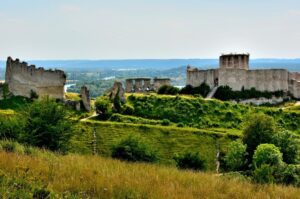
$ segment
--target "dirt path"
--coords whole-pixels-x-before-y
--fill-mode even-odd
[[[95,111],[91,116],[81,119],[80,121],[85,121],[89,119],[98,115]]]

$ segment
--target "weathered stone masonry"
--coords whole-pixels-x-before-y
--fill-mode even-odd
[[[138,92],[142,93],[143,92],[154,91],[158,91],[161,86],[167,85],[171,85],[171,80],[168,78],[155,78],[153,79],[153,83],[151,83],[151,78],[133,78],[131,79],[126,79],[125,91],[128,92]]]
[[[220,69],[201,70],[196,68],[187,67],[187,85],[198,86],[204,82],[208,84],[212,88],[218,86],[223,86],[228,85],[234,90],[240,91],[243,87],[246,89],[256,88],[257,90],[264,91],[276,91],[280,90],[288,92],[297,98],[300,98],[300,73],[296,73],[290,72],[284,69],[273,69],[253,70],[249,70],[249,54],[230,54],[228,55],[222,55],[220,58]]]
[[[64,87],[66,80],[66,76],[64,72],[60,70],[46,70],[43,68],[37,68],[33,65],[28,66],[27,62],[20,62],[19,59],[14,60],[10,57],[8,57],[6,65],[6,70],[5,81],[8,85],[10,91],[13,95],[18,96],[30,97],[32,92],[34,92],[39,96],[49,96],[58,99],[63,100],[64,96]]]

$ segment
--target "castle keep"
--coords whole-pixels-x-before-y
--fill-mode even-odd
[[[39,96],[44,96],[46,95],[58,99],[63,100],[64,96],[64,87],[66,80],[66,76],[64,72],[60,70],[46,70],[43,68],[37,68],[33,65],[28,66],[27,62],[20,62],[19,59],[14,60],[10,57],[8,57],[6,67],[5,82],[8,84],[9,90],[13,95],[18,96],[31,97],[32,93],[36,93]]]
[[[300,98],[300,73],[290,72],[284,69],[271,69],[253,70],[249,70],[249,54],[228,54],[220,56],[219,63],[220,64],[218,69],[202,70],[188,66],[187,69],[187,80],[186,84],[191,86],[196,87],[200,85],[204,82],[209,85],[211,89],[219,86],[225,86],[227,85],[236,91],[240,91],[242,88],[247,89],[255,88],[260,91],[276,91],[281,90],[287,93],[291,94],[296,98]]]

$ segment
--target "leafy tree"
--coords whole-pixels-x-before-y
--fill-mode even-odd
[[[183,154],[178,156],[175,156],[174,159],[176,162],[177,167],[181,169],[187,169],[200,170],[204,170],[205,168],[205,162],[200,156],[199,152],[187,152]]]
[[[272,117],[262,114],[255,114],[247,118],[247,122],[245,124],[245,128],[243,132],[243,141],[247,146],[247,151],[248,153],[250,158],[251,158],[254,152],[254,151],[259,144],[266,143],[271,143],[273,137],[276,132],[276,127],[274,119]]]
[[[253,156],[253,165],[257,168],[264,164],[267,165],[274,166],[278,167],[283,165],[282,154],[279,149],[279,148],[272,144],[260,144],[255,151],[254,155]]]
[[[226,165],[231,171],[235,171],[242,170],[245,166],[247,162],[246,156],[247,154],[246,149],[246,145],[245,145],[239,140],[237,141],[231,142],[229,146],[229,150],[225,156],[224,158],[225,160]]]
[[[135,162],[154,162],[158,161],[158,157],[157,153],[153,150],[152,150],[150,146],[140,140],[140,138],[132,136],[130,136],[120,141],[117,145],[113,147],[112,152],[112,157],[115,158],[128,161]]]
[[[274,167],[271,166],[266,164],[262,164],[261,166],[255,169],[253,174],[253,178],[255,182],[264,184],[265,183],[271,183],[275,182],[275,179],[273,174],[274,172]]]
[[[68,118],[67,113],[65,107],[61,104],[57,103],[54,99],[44,98],[38,101],[35,101],[28,107],[24,113],[24,117],[26,122],[25,126],[25,130],[21,138],[22,141],[29,144],[34,146],[47,148],[51,150],[59,150],[63,152],[67,150],[72,131],[72,124]]]
[[[95,104],[96,112],[101,115],[105,117],[109,117],[112,113],[112,105],[108,97],[106,96],[101,96],[96,99]]]
[[[299,151],[300,153],[299,146],[300,144],[298,139],[291,133],[287,131],[282,131],[284,132],[280,132],[274,135],[272,142],[275,145],[280,148],[280,150],[283,154],[283,160],[285,163],[292,164],[297,164],[299,161]]]
[[[295,165],[289,164],[291,165],[287,165],[281,169],[279,171],[276,175],[277,179],[277,182],[280,183],[287,185],[293,185],[299,187],[300,185],[300,165]]]
[[[160,94],[175,95],[179,93],[179,89],[175,87],[168,85],[164,85],[160,87],[157,93]]]

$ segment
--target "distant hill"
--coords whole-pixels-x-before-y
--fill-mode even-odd
[[[218,59],[142,59],[138,60],[38,60],[26,61],[30,64],[34,64],[38,66],[38,67],[42,66],[46,68],[58,68],[67,71],[95,71],[99,70],[120,69],[144,69],[165,70],[173,68],[177,68],[183,66],[189,65],[205,69],[210,68],[214,68],[218,67],[219,63]],[[252,69],[273,68],[283,68],[292,71],[300,71],[300,59],[253,59],[249,62]],[[0,70],[5,67],[5,61],[0,61]]]

